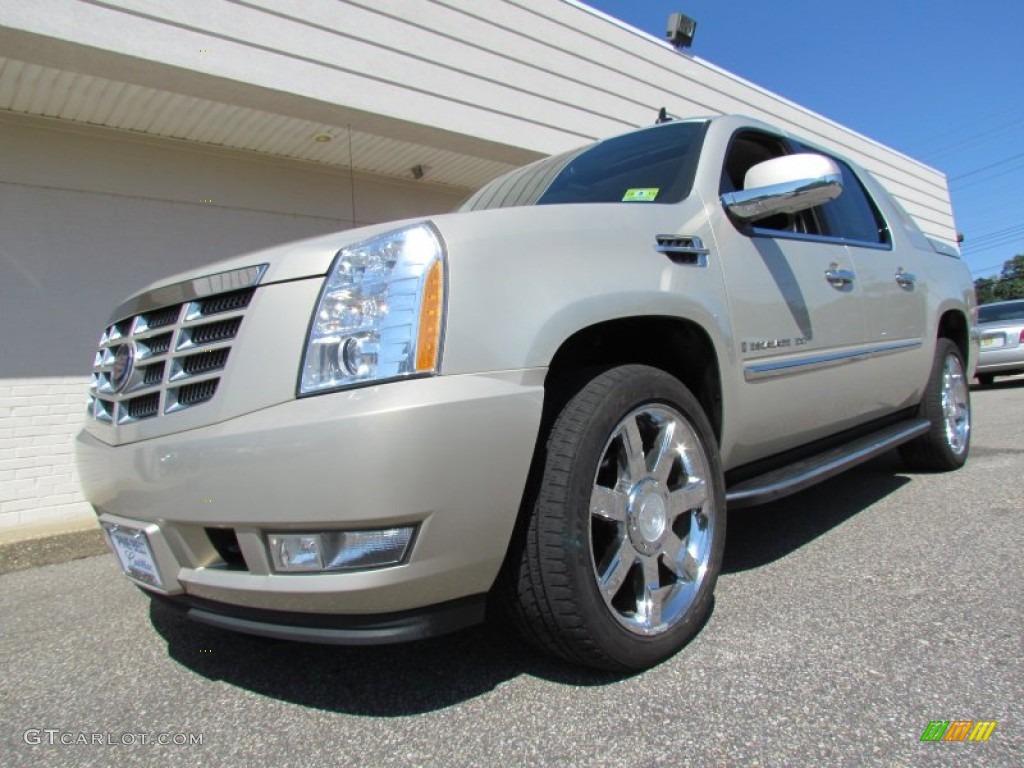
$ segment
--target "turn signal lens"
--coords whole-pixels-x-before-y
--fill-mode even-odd
[[[436,260],[430,268],[425,282],[420,311],[415,370],[420,373],[436,371],[440,341],[443,307],[443,278],[442,261]]]

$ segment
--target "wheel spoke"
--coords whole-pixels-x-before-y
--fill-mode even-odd
[[[699,579],[701,569],[707,560],[710,541],[709,532],[707,528],[709,522],[703,514],[694,514],[691,521],[689,533],[686,540],[686,547],[682,565],[682,576],[686,581],[695,582]]]
[[[678,572],[678,568],[680,557],[683,547],[683,541],[670,530],[666,534],[661,546],[665,561],[665,565],[674,571]]]
[[[661,588],[657,557],[643,557],[641,561],[643,573],[642,613],[648,628],[653,628],[661,624],[662,606],[666,591]]]
[[[684,581],[693,583],[699,579],[700,575],[701,564],[704,559],[704,548],[705,541],[703,537],[696,538],[691,530],[691,534],[688,538],[687,545],[684,555],[680,564],[680,576]]]
[[[681,514],[690,510],[702,507],[708,501],[708,490],[706,481],[702,479],[693,479],[681,488],[669,494],[668,498],[669,504],[669,517],[673,520]]]
[[[655,444],[653,465],[650,469],[650,474],[659,482],[663,484],[667,482],[672,466],[678,455],[676,447],[676,424],[673,420],[664,424],[659,431]]]
[[[684,549],[684,543],[671,532],[664,540],[662,549],[664,556],[664,563],[678,578],[682,582],[695,582],[699,567],[698,562],[688,549]]]
[[[601,486],[594,486],[591,496],[590,507],[590,515],[606,520],[618,522],[625,522],[626,514],[627,497],[619,491]]]
[[[688,536],[685,548],[683,542],[677,537],[670,534],[664,541],[663,550],[665,557],[665,565],[683,582],[691,583],[696,581],[699,576],[700,564],[703,553],[699,551],[700,546],[694,536]]]
[[[627,538],[622,543],[605,570],[598,578],[599,587],[606,601],[610,602],[615,597],[636,561],[637,553],[631,542]]]
[[[635,417],[629,419],[623,424],[620,432],[623,450],[620,456],[625,465],[620,465],[620,469],[631,482],[637,482],[647,475],[646,462],[641,434]]]

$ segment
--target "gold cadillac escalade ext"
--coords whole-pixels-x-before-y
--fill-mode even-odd
[[[917,469],[956,470],[967,458],[971,427],[968,383],[976,357],[973,283],[954,250],[929,240],[874,178],[850,162],[770,126],[738,115],[665,122],[524,167],[486,185],[454,213],[342,232],[255,253],[155,284],[118,306],[101,337],[78,455],[84,489],[127,576],[152,596],[214,626],[277,637],[338,644],[401,641],[452,630],[483,620],[488,597],[505,606],[528,639],[567,660],[610,669],[643,669],[673,654],[700,628],[721,566],[728,509],[785,496],[894,447]]]

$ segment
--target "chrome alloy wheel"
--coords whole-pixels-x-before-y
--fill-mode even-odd
[[[958,357],[949,353],[945,358],[942,376],[941,405],[945,426],[945,434],[949,447],[955,454],[960,455],[966,450],[970,431],[970,411],[968,386],[962,365]]]
[[[668,631],[688,612],[706,575],[712,551],[712,503],[710,498],[709,465],[705,450],[692,425],[678,412],[667,405],[649,404],[634,410],[619,422],[605,446],[596,473],[590,501],[590,539],[594,573],[600,593],[613,616],[632,633],[648,636]]]

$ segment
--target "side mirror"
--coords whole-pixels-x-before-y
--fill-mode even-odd
[[[816,154],[803,153],[778,157],[755,165],[748,170],[745,176],[743,190],[723,194],[720,199],[732,215],[744,221],[751,222],[781,213],[796,213],[825,203],[839,196],[842,190],[842,171],[831,158]]]

